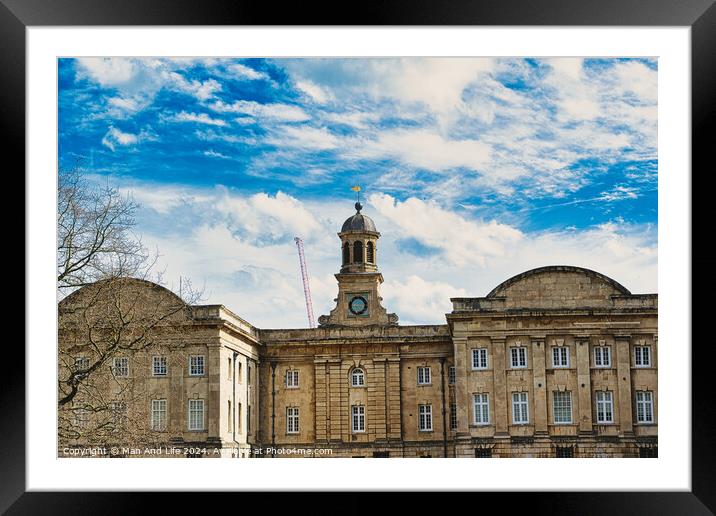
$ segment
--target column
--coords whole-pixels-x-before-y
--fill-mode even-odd
[[[342,422],[341,405],[341,387],[340,382],[341,378],[341,365],[340,360],[333,360],[329,362],[329,376],[328,383],[329,387],[328,400],[328,405],[330,417],[330,432],[329,439],[332,441],[341,441],[341,426]]]
[[[593,433],[592,420],[592,407],[591,384],[589,339],[579,338],[575,341],[576,352],[578,389],[578,406],[579,410],[578,414],[579,428],[580,433]]]
[[[328,422],[328,390],[327,379],[330,377],[327,374],[327,363],[325,359],[317,359],[314,361],[315,373],[315,433],[317,442],[323,442],[328,440],[330,433]]]
[[[509,406],[507,398],[506,385],[506,339],[504,338],[492,338],[493,371],[494,377],[494,397],[495,437],[504,437],[508,436]]]
[[[617,368],[618,382],[618,393],[620,432],[621,435],[633,435],[632,397],[631,386],[631,359],[630,336],[615,336]]]
[[[454,355],[454,362],[456,373],[456,380],[454,388],[458,423],[456,432],[456,436],[469,435],[470,407],[469,393],[467,391],[468,376],[470,368],[467,363],[467,337],[457,338],[453,337]]]
[[[389,439],[398,440],[402,439],[401,428],[401,392],[400,369],[400,359],[396,357],[387,359],[386,391],[388,420],[387,421],[387,431]]]
[[[546,377],[545,342],[543,338],[532,339],[532,359],[534,403],[534,413],[535,435],[546,435],[548,431],[547,389]]]
[[[386,362],[385,358],[377,358],[373,360],[373,367],[368,382],[367,410],[368,414],[368,424],[370,433],[374,439],[381,440],[386,440],[386,397],[385,393],[386,385]]]

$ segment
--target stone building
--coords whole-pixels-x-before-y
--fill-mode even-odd
[[[207,456],[242,457],[330,456],[335,457],[651,457],[657,455],[657,294],[631,294],[624,286],[597,272],[573,266],[550,266],[527,271],[503,282],[483,298],[454,298],[445,325],[398,325],[398,316],[383,308],[379,289],[383,279],[379,269],[379,231],[356,202],[356,214],[346,220],[339,233],[341,263],[335,309],[320,317],[317,329],[257,329],[221,305],[187,306],[159,328],[155,342],[164,344],[169,362],[155,375],[160,345],[125,354],[141,387],[136,420],[147,421],[148,439]],[[67,357],[59,369],[71,374],[73,359],[92,354],[80,333],[62,323],[71,306],[88,295],[87,286],[60,303],[60,349]],[[169,297],[174,295],[160,286],[128,279],[150,296]],[[63,441],[75,445],[85,442],[80,434]]]

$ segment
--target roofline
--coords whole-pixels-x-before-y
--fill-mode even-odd
[[[498,297],[496,293],[523,279],[534,275],[549,272],[570,272],[579,273],[598,278],[612,286],[623,295],[632,295],[628,289],[613,279],[605,275],[593,270],[581,267],[565,265],[550,265],[529,270],[516,275],[504,281],[490,291],[486,297],[491,298]]]
[[[127,276],[119,276],[117,277],[103,278],[83,286],[75,290],[58,302],[58,307],[61,307],[75,297],[79,296],[79,292],[83,291],[89,287],[104,283],[108,283],[114,281],[127,281],[144,284],[150,288],[163,290],[178,300],[186,306],[189,306],[180,296],[168,288],[160,284],[146,279]]]

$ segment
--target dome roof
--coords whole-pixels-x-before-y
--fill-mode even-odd
[[[377,232],[377,230],[374,222],[371,218],[361,214],[362,205],[358,201],[355,206],[357,213],[345,221],[340,232],[353,231],[360,231]]]

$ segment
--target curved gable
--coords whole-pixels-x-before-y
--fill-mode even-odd
[[[628,289],[609,277],[592,270],[573,266],[548,266],[530,270],[510,278],[496,287],[488,294],[488,298],[505,298],[505,308],[567,308],[611,306],[611,295],[631,295]]]
[[[180,297],[170,290],[158,284],[142,279],[121,277],[101,280],[83,287],[73,292],[59,302],[58,308],[60,315],[68,320],[78,317],[86,318],[90,315],[95,318],[105,317],[108,321],[119,317],[136,322],[145,321],[167,320],[165,322],[184,320],[188,319],[187,305]]]

